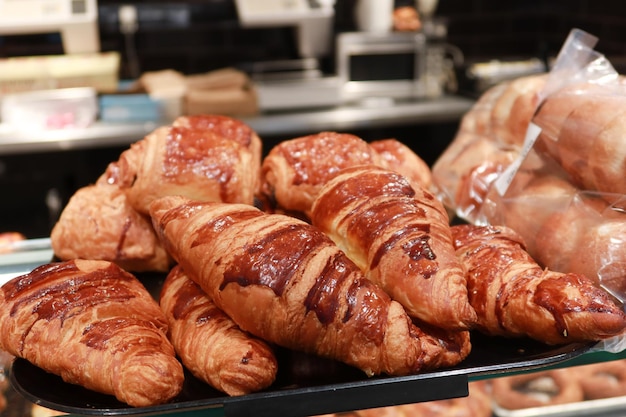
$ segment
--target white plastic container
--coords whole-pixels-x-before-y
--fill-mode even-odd
[[[90,87],[73,88],[27,92],[7,95],[2,97],[1,110],[1,119],[3,123],[9,125],[14,129],[23,131],[34,130],[51,130],[73,128],[83,128],[92,124],[96,119],[98,112],[97,94],[95,89]]]

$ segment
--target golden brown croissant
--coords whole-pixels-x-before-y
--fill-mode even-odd
[[[398,140],[393,138],[371,141],[370,146],[382,157],[382,166],[397,172],[407,178],[413,187],[423,187],[429,190],[432,185],[432,175],[428,164],[406,145]]]
[[[171,264],[171,259],[162,246],[155,233],[149,218],[140,214],[129,205],[125,193],[117,185],[99,181],[97,185],[85,186],[74,193],[63,210],[59,219],[51,231],[51,246],[56,256],[61,260],[69,260],[77,258],[112,261],[128,271],[169,271]]]
[[[191,115],[181,116],[174,120],[173,127],[181,127],[206,131],[212,131],[225,138],[235,141],[252,152],[253,156],[252,162],[256,164],[253,170],[257,172],[260,168],[262,149],[262,141],[256,132],[249,126],[240,120],[232,117],[222,115],[210,114],[204,114],[200,115]]]
[[[264,159],[262,164],[261,191],[265,199],[273,202],[278,208],[290,212],[308,213],[320,188],[341,169],[352,165],[371,164],[379,165],[383,163],[380,155],[364,140],[354,135],[332,132],[321,132],[315,134],[284,141],[274,147]]]
[[[233,396],[246,394],[266,388],[274,382],[277,370],[277,361],[271,348],[264,342],[244,332],[222,311],[217,307],[200,287],[188,277],[180,266],[175,266],[168,275],[163,285],[160,298],[160,305],[168,320],[170,339],[183,363],[195,376],[221,391]]]
[[[555,344],[584,341],[596,341],[620,334],[626,327],[626,316],[605,291],[599,288],[588,277],[578,274],[565,274],[542,269],[528,254],[519,235],[509,228],[498,226],[455,225],[451,228],[458,256],[466,267],[470,301],[478,315],[477,328],[488,334],[512,337],[527,336],[546,343]]]
[[[147,406],[168,402],[181,391],[184,377],[182,365],[176,359],[174,350],[166,335],[166,320],[157,303],[138,280],[112,263],[101,261],[75,260],[44,265],[23,276],[15,278],[0,287],[0,348],[17,357],[23,358],[46,371],[59,375],[67,382],[80,385],[92,390],[112,395],[131,406]]]
[[[122,178],[119,182],[126,191],[130,205],[141,213],[147,214],[150,202],[159,197],[167,195],[183,195],[200,200],[252,204],[259,184],[260,166],[260,139],[247,128],[243,123],[227,117],[189,116],[178,120],[171,126],[160,127],[120,155],[117,165],[117,175]],[[232,138],[225,135],[232,134]]]
[[[384,373],[395,375],[416,373],[423,370],[456,364],[466,357],[470,349],[469,332],[427,332],[415,326],[399,303],[392,301],[384,291],[366,279],[356,265],[321,231],[307,223],[285,215],[266,214],[250,205],[193,202],[183,197],[164,197],[154,202],[150,208],[154,226],[170,252],[189,275],[241,328],[269,342],[288,348],[338,360],[359,368],[369,375]]]
[[[344,169],[323,187],[313,205],[311,217],[313,225],[321,229],[358,265],[368,278],[379,285],[394,299],[404,306],[408,314],[432,325],[448,329],[469,329],[477,317],[468,301],[467,289],[464,271],[460,262],[456,257],[451,236],[448,215],[443,206],[429,191],[422,187],[414,189],[404,177],[390,170],[369,165]]]

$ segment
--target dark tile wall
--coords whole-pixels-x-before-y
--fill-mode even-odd
[[[171,68],[187,73],[196,73],[235,64],[245,70],[251,62],[298,57],[291,28],[261,29],[240,29],[233,0],[189,0],[182,2],[159,0],[99,0],[102,49],[125,52],[124,38],[119,32],[116,12],[119,4],[134,3],[140,8],[140,18],[146,21],[140,28],[134,40],[140,60],[141,70],[146,71]],[[607,55],[622,73],[626,64],[626,1],[616,0],[440,0],[436,15],[448,21],[450,42],[460,47],[469,62],[500,58],[546,57],[557,53],[570,30],[576,26],[599,37],[598,50]],[[59,37],[52,34],[16,37],[0,37],[0,57],[62,52]],[[336,32],[354,30],[353,9],[357,0],[336,0]],[[327,71],[334,71],[333,57],[326,57],[322,62],[322,68]]]
[[[556,54],[572,28],[580,28],[600,38],[596,49],[607,56],[620,72],[624,72],[624,60],[626,56],[626,2],[619,0],[518,0],[510,1],[488,0],[440,0],[437,12],[448,20],[449,41],[462,49],[469,60],[474,61],[503,57],[522,57],[535,56],[544,57]]]

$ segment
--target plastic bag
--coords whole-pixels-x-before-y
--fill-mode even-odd
[[[433,182],[444,203],[460,217],[474,224],[501,224],[511,227],[523,236],[529,253],[543,266],[554,271],[583,273],[593,279],[622,302],[626,301],[626,139],[626,84],[604,56],[593,50],[597,38],[575,28],[570,34],[550,73],[516,81],[527,86],[512,92],[512,82],[494,87],[464,118],[456,138],[433,166]],[[508,122],[497,122],[497,114],[509,113]],[[498,123],[510,129],[508,136],[497,130]],[[526,106],[516,110],[510,102],[523,102]],[[489,122],[467,122],[466,118]],[[508,94],[517,98],[501,99]]]

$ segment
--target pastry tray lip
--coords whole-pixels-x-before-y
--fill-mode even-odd
[[[145,407],[131,407],[103,394],[94,393],[81,387],[65,383],[58,376],[47,373],[23,359],[15,359],[10,371],[10,379],[14,389],[30,401],[51,409],[75,415],[142,416],[183,412],[223,407],[226,416],[248,415],[249,410],[255,410],[255,416],[281,415],[286,416],[302,416],[328,414],[337,412],[466,396],[468,388],[468,378],[482,377],[536,369],[560,363],[579,356],[591,350],[594,344],[588,343],[574,343],[567,345],[546,347],[546,351],[519,360],[485,361],[485,357],[494,356],[488,352],[479,359],[470,357],[455,367],[404,376],[382,376],[315,385],[274,387],[264,391],[233,397],[221,393],[177,400],[164,404]],[[502,340],[496,337],[495,351],[499,343],[512,343],[518,341]],[[89,392],[100,399],[91,404],[89,398]],[[84,403],[76,403],[76,398],[85,398]],[[294,401],[301,408],[293,410]]]

